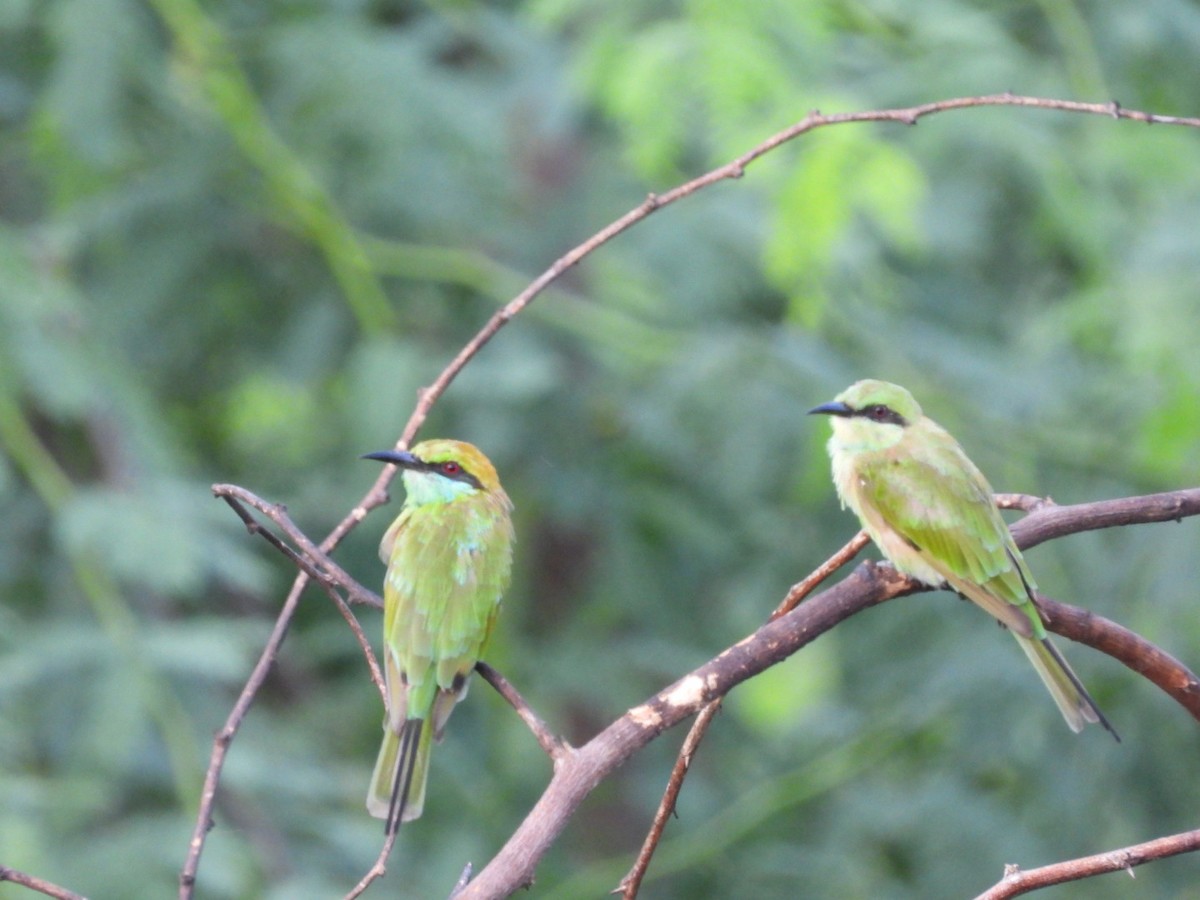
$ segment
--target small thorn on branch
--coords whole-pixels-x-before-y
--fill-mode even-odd
[[[448,900],[452,900],[466,888],[473,874],[473,865],[469,860],[465,865],[458,879],[450,892]]]

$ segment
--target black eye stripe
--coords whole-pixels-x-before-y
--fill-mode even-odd
[[[908,424],[903,417],[886,405],[880,404],[870,404],[854,411],[852,416],[866,418],[879,423],[893,424],[904,427]]]

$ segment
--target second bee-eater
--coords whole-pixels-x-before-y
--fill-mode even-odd
[[[1036,584],[1000,513],[988,482],[949,433],[925,415],[908,390],[885,381],[859,380],[832,400],[809,411],[832,416],[833,435],[828,444],[836,487],[843,506],[849,506],[873,541],[898,570],[932,587],[947,586],[978,605],[1010,629],[1048,689],[1071,729],[1079,732],[1087,722],[1100,723],[1119,740],[1117,734],[1049,638],[1035,603]]]
[[[510,579],[514,534],[511,519],[512,505],[487,457],[472,444],[450,440],[427,440],[406,451],[382,451],[365,456],[401,467],[406,497],[400,513],[384,535],[379,552],[385,565],[383,662],[387,699],[383,739],[366,804],[371,815],[384,819],[388,834],[422,813],[432,740],[440,740],[447,720],[455,705],[466,696],[470,675],[486,647]]]

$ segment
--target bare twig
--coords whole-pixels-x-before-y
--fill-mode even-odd
[[[347,623],[365,656],[371,678],[386,703],[386,689],[382,672],[369,641],[352,610],[336,589],[340,587],[356,602],[376,607],[383,606],[380,598],[357,582],[318,547],[314,545],[292,521],[282,505],[270,503],[235,485],[219,484],[212,487],[214,495],[224,499],[245,523],[249,532],[262,536],[323,588]],[[297,553],[269,530],[260,525],[244,507],[243,502],[257,509],[273,521],[300,547],[303,553]]]
[[[87,900],[84,896],[40,878],[5,866],[0,866],[0,883],[9,882],[26,887],[50,897],[60,900]]]
[[[281,609],[265,646],[248,679],[224,724],[215,736],[201,793],[198,813],[184,866],[180,876],[180,900],[187,900],[192,897],[200,858],[207,835],[214,824],[212,816],[218,784],[229,747],[267,675],[282,644],[304,588],[307,583],[307,576],[302,575],[296,579]]]
[[[309,554],[307,560],[288,548],[272,534],[268,540],[302,569],[293,582],[262,652],[224,724],[215,736],[201,793],[196,821],[180,878],[180,900],[189,900],[193,896],[199,864],[208,833],[214,825],[213,812],[217,790],[228,750],[272,666],[286,635],[304,590],[313,576],[323,585],[332,573],[341,573],[345,578],[344,586],[350,593],[355,582],[327,558],[328,554],[352,527],[350,523],[361,520],[372,502],[383,502],[388,495],[378,479],[370,494],[317,548],[297,529],[282,509],[259,499],[249,492],[231,485],[216,485],[213,492],[220,496],[245,501],[270,517]],[[382,680],[368,643],[359,628],[358,633],[367,653],[373,680],[381,687]],[[235,504],[231,503],[253,533],[270,534]],[[324,575],[308,571],[318,557],[330,564]]]
[[[790,611],[830,576],[854,558],[869,542],[869,538],[865,531],[860,531],[844,546],[809,575],[793,586],[783,600],[771,614],[770,620],[774,620]]]
[[[387,690],[384,676],[370,642],[356,617],[343,598],[331,586],[321,585],[347,623],[367,662],[370,678],[377,689],[386,708],[387,700]]]
[[[674,814],[679,794],[695,753],[710,724],[721,708],[724,699],[720,697],[703,707],[684,740],[672,770],[666,789],[657,809],[649,831],[631,869],[612,892],[622,894],[624,900],[633,900],[637,895],[670,816]]]
[[[636,896],[669,818],[674,813],[678,797],[697,748],[723,702],[723,697],[718,697],[700,712],[685,738],[672,769],[665,791],[633,866],[612,893],[622,893],[625,900],[633,900]],[[791,610],[825,580],[857,555],[870,539],[861,531],[836,553],[804,579],[791,587],[784,599],[771,614],[769,621],[773,621]]]
[[[978,896],[975,900],[1004,900],[1045,887],[1113,872],[1124,871],[1133,877],[1133,867],[1172,856],[1200,850],[1200,829],[1197,829],[1086,857],[1056,863],[1025,871],[1015,866],[1007,866],[1003,879],[991,888]]]
[[[344,896],[343,900],[353,900],[361,895],[372,883],[386,874],[386,863],[400,832],[397,829],[385,832],[385,839],[375,862],[353,889]]]
[[[496,670],[485,662],[479,661],[475,667],[476,671],[510,704],[529,728],[542,748],[556,765],[574,749],[564,740],[554,734],[544,721],[533,710],[513,685]]]
[[[351,601],[381,609],[382,602],[378,595],[362,586],[334,561],[323,548],[315,545],[293,522],[283,505],[270,503],[245,489],[232,484],[214,484],[212,490],[214,495],[226,501],[245,523],[251,534],[259,534],[286,556],[301,570],[315,580],[344,589]],[[288,546],[268,529],[263,528],[245,509],[243,504],[251,506],[275,523],[294,544],[301,549],[299,553]]]

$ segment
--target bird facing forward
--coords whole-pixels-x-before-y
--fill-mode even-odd
[[[432,739],[440,740],[447,720],[455,705],[466,696],[470,675],[485,650],[510,579],[514,534],[511,519],[512,506],[488,457],[471,444],[450,440],[427,440],[406,451],[382,451],[364,456],[401,467],[406,496],[402,509],[381,540],[380,555],[387,568],[384,585],[384,667],[387,699],[383,740],[366,802],[371,815],[385,820],[385,832],[393,834],[402,822],[418,818],[422,813]]]

